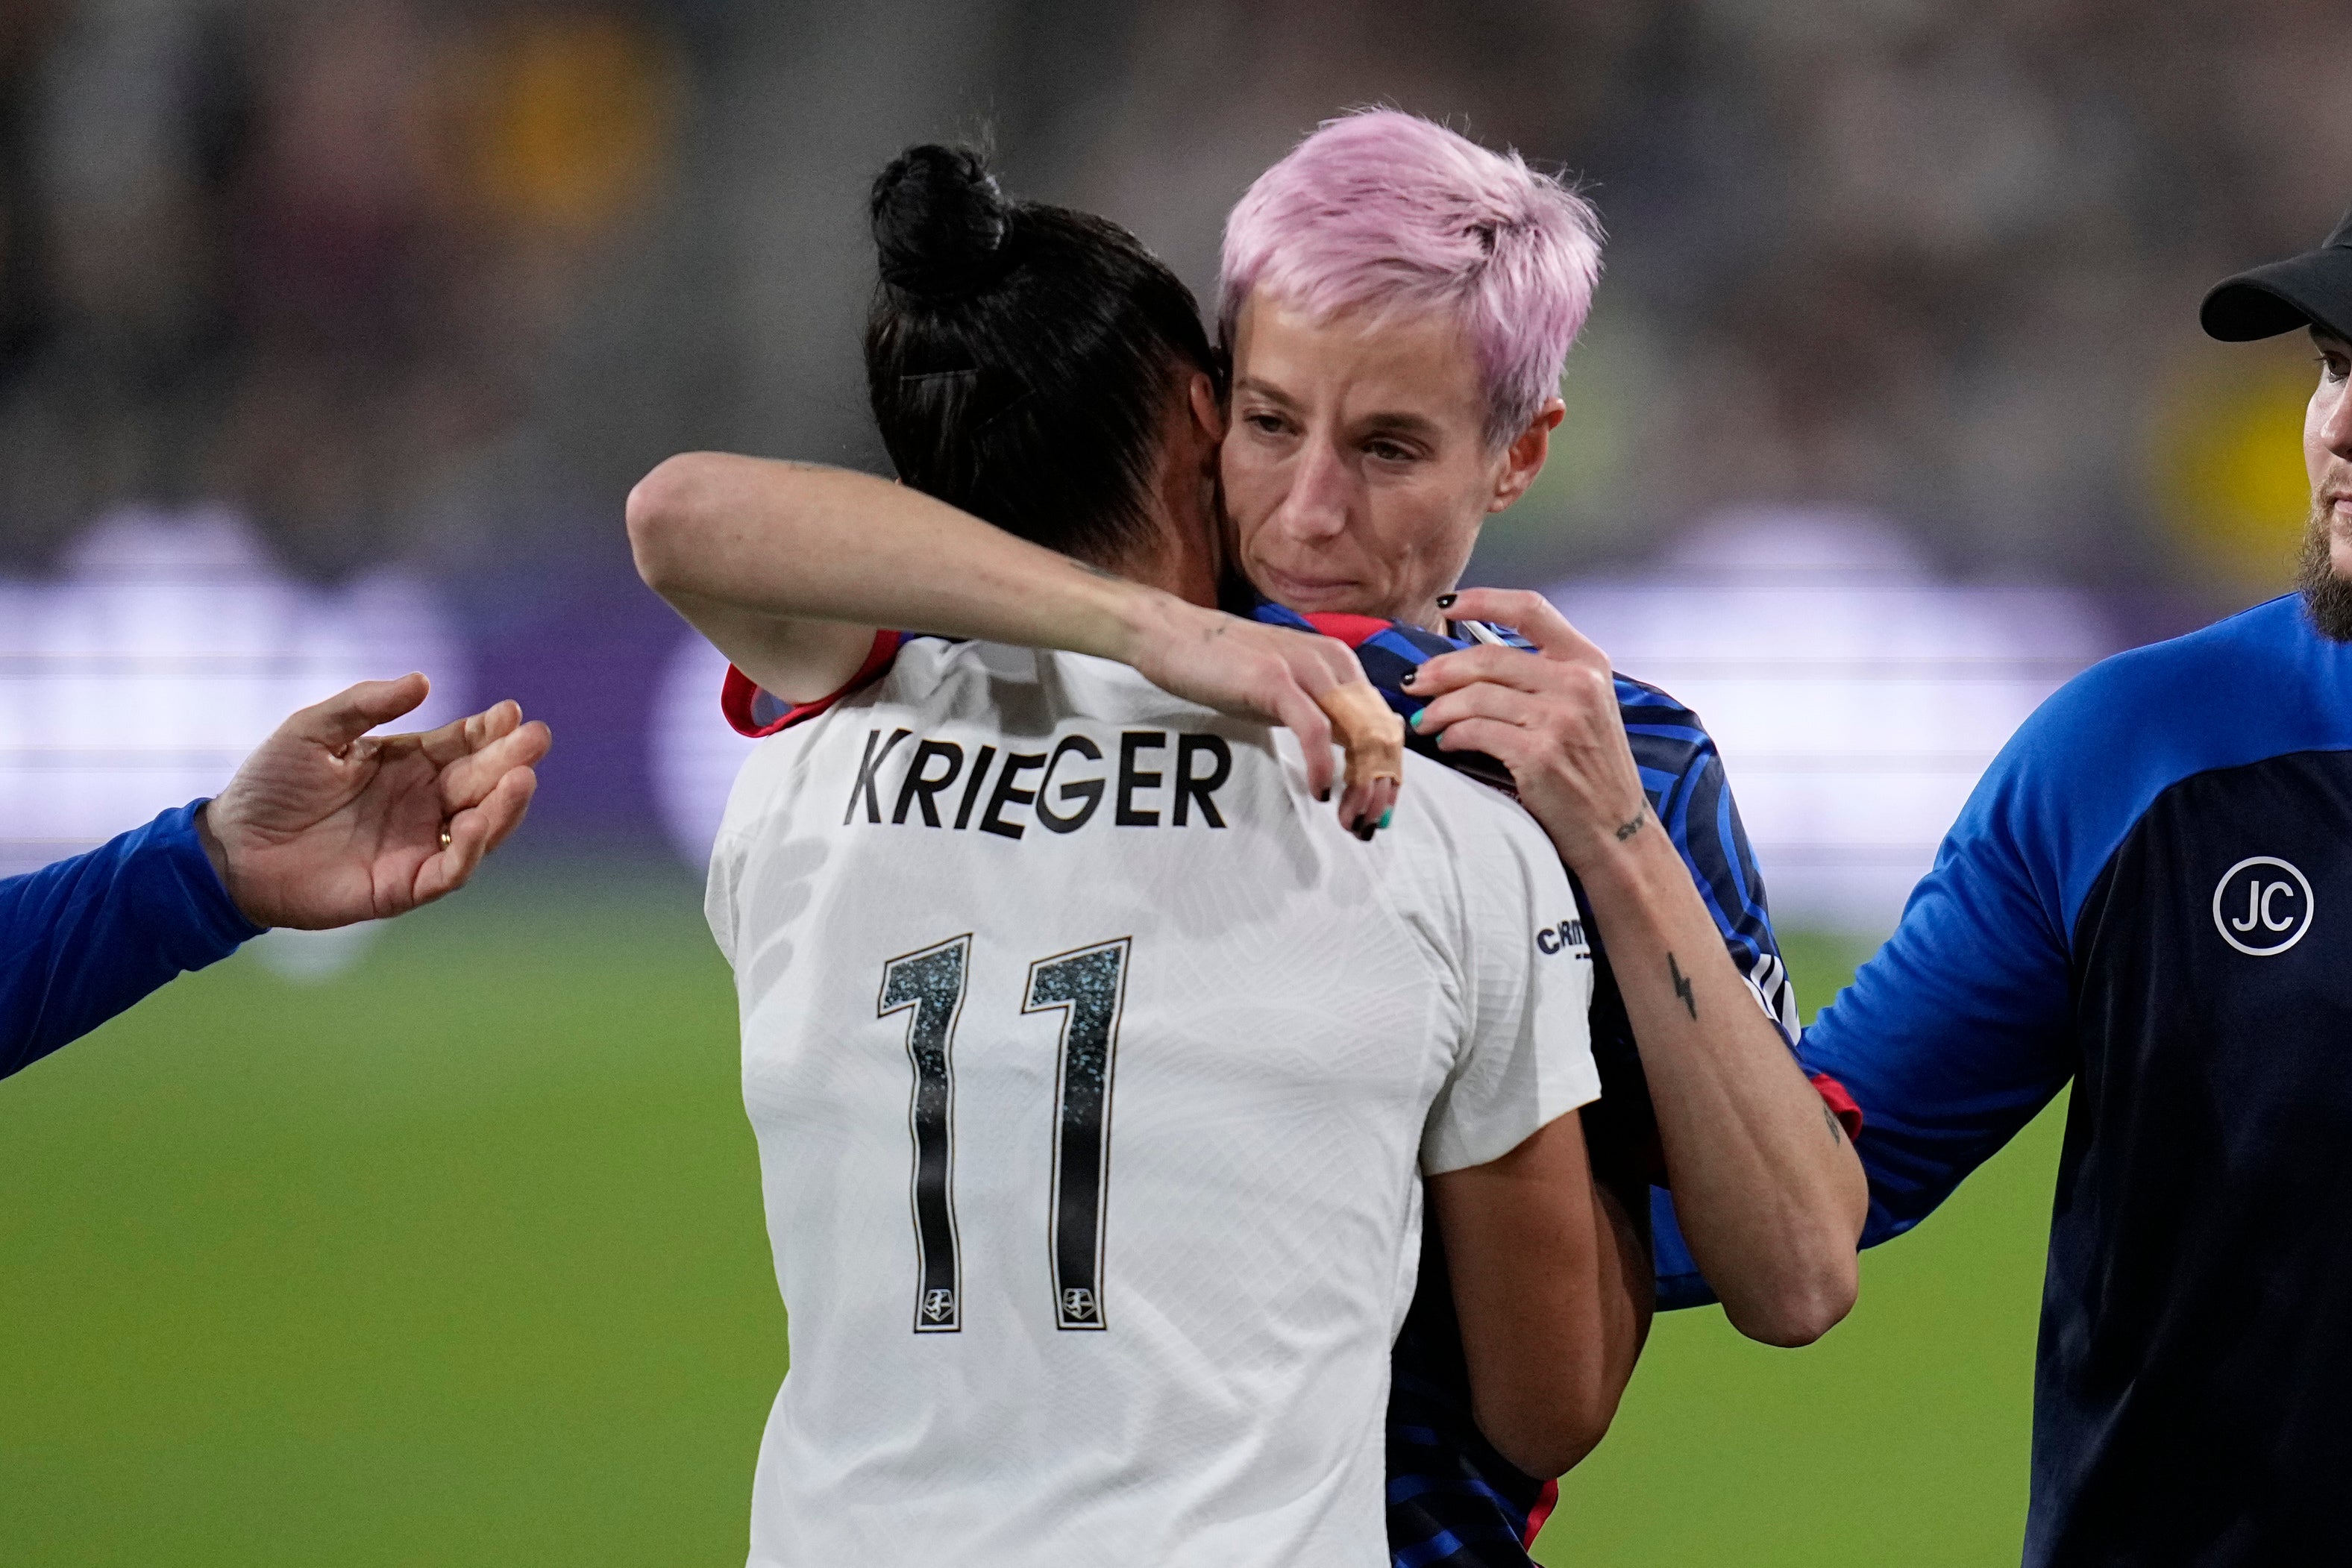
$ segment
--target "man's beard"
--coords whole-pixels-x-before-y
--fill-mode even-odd
[[[2300,555],[2297,584],[2312,622],[2326,637],[2338,643],[2352,643],[2352,584],[2336,571],[2332,563],[2332,505],[2315,505],[2306,527]]]

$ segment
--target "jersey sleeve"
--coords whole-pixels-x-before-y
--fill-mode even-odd
[[[721,689],[721,710],[738,734],[755,739],[774,735],[824,713],[887,672],[907,638],[903,632],[878,630],[864,663],[840,688],[808,702],[789,703],[768,693],[730,663]]]
[[[1486,1163],[1510,1152],[1548,1122],[1596,1099],[1601,1087],[1592,1055],[1589,1020],[1592,968],[1570,887],[1547,841],[1529,824],[1526,834],[1496,834],[1455,861],[1464,905],[1458,938],[1464,1027],[1452,1070],[1432,1107],[1423,1141],[1422,1168],[1432,1175]]]
[[[230,900],[202,846],[194,821],[199,802],[173,810],[89,853],[0,883],[0,1078],[15,1072],[106,1022],[179,974],[216,963],[262,930],[247,920]]]
[[[2073,1073],[2071,963],[2062,891],[2063,780],[2052,777],[2047,752],[2055,723],[2029,721],[1979,785],[1906,907],[1896,931],[1805,1035],[1801,1056],[1807,1069],[1836,1079],[1857,1101],[1865,1122],[1856,1145],[1870,1181],[1870,1210],[1863,1244],[1882,1242],[1915,1226],[2047,1103]]]

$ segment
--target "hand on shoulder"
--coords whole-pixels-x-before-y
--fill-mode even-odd
[[[1361,837],[1370,838],[1394,807],[1402,780],[1403,723],[1370,683],[1352,649],[1335,639],[1251,621],[1152,591],[1137,614],[1126,661],[1163,690],[1232,715],[1287,727],[1298,737],[1305,753],[1310,788],[1328,799],[1336,779],[1329,750],[1337,743],[1346,753],[1339,820]]]

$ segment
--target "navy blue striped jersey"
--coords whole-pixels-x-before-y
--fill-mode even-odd
[[[1528,1478],[1498,1455],[1476,1430],[1443,1251],[1432,1227],[1425,1229],[1421,1285],[1393,1353],[1389,1436],[1389,1532],[1394,1568],[1476,1568],[1529,1563],[1528,1551],[1556,1498],[1556,1483]],[[1765,892],[1715,745],[1696,714],[1657,689],[1619,675],[1615,692],[1650,805],[1685,863],[1737,965],[1794,1047],[1798,1026],[1794,996],[1773,932]],[[1632,1173],[1634,1191],[1648,1182],[1662,1308],[1692,1305],[1712,1300],[1675,1227],[1643,1071],[1621,995],[1588,908],[1582,910],[1597,968],[1591,1031],[1603,1096],[1583,1114],[1596,1172]],[[1260,621],[1331,635],[1353,647],[1370,679],[1408,721],[1423,705],[1399,679],[1429,658],[1481,642],[1528,647],[1514,632],[1476,623],[1454,622],[1453,637],[1372,617],[1301,615],[1262,602],[1252,612]],[[1407,729],[1412,744],[1441,761],[1508,789],[1510,777],[1497,762],[1475,753],[1441,751]]]
[[[2030,1568],[2116,1564],[2252,1565],[2352,1558],[2341,1485],[2352,1463],[2352,647],[2328,641],[2286,597],[2189,636],[2107,659],[2060,689],[2021,729],[1979,784],[1889,941],[1805,1037],[1804,1058],[1846,1083],[1868,1119],[1858,1144],[1872,1187],[1866,1245],[1909,1230],[2072,1079],[2043,1289],[2025,1559]]]

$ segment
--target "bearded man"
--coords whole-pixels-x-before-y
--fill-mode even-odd
[[[2225,279],[2202,302],[2205,331],[2230,342],[2308,330],[2318,364],[2303,437],[2313,498],[2301,589],[2189,636],[2109,658],[2059,690],[2020,731],[1978,786],[1891,939],[1804,1037],[1806,1066],[1836,1076],[1865,1112],[1858,1146],[1872,1185],[1866,1244],[1908,1230],[2073,1079],[2045,1282],[2025,1558],[2030,1567],[2337,1561],[2352,1542],[2338,1491],[2352,1449],[2340,1413],[2352,1388],[2352,1170],[2342,1155],[2352,1136],[2352,213],[2316,250]]]

